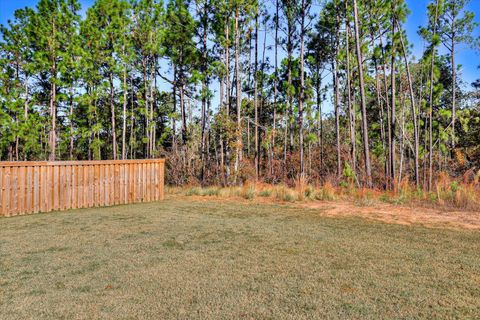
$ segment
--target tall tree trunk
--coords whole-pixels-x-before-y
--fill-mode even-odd
[[[264,89],[263,91],[265,80],[265,74],[264,70],[266,63],[265,64],[266,51],[267,29],[268,31],[267,21],[265,18],[264,23],[264,29],[263,33],[264,33],[262,53],[262,58],[260,74],[261,74],[260,91],[261,102],[260,107],[260,115],[262,115],[263,111],[266,101],[266,97],[264,97]],[[270,156],[273,145],[264,151],[264,154],[268,159],[269,166],[271,169],[272,159]],[[259,147],[258,151],[259,153],[259,160],[261,157],[261,148],[262,144],[261,139],[261,134],[259,137]],[[265,140],[267,138],[267,131],[264,131]],[[259,161],[259,172],[261,175],[261,166]]]
[[[50,161],[54,161],[56,157],[56,77],[54,76],[51,86],[50,101],[50,108],[51,126],[49,136],[50,152],[49,159]],[[56,66],[54,62],[53,74],[56,74]]]
[[[334,71],[333,75],[334,97],[334,102],[335,124],[336,150],[336,163],[337,167],[336,169],[337,179],[340,180],[341,176],[341,153],[340,130],[340,96],[339,85],[338,62],[337,58],[338,54],[335,54],[336,57],[332,67]]]
[[[19,135],[17,132],[15,135],[15,161],[18,161],[19,159],[19,146],[20,142]],[[19,76],[19,68],[20,70],[18,59],[16,62],[16,80],[19,84],[21,82]],[[19,113],[18,115],[16,111],[12,116],[13,116],[15,124],[18,125],[19,119],[20,118]],[[21,98],[20,95],[18,96],[19,100]]]
[[[242,143],[241,120],[241,107],[242,97],[241,86],[240,63],[240,41],[239,18],[239,9],[237,5],[235,16],[235,62],[236,84],[236,104],[237,118],[236,149],[234,171],[235,175],[234,180],[235,184],[237,181],[241,155]]]
[[[247,155],[249,158],[250,154],[250,145],[251,145],[250,141],[250,137],[251,133],[249,132],[251,131],[250,128],[250,119],[248,119],[247,124]]]
[[[113,159],[116,160],[117,158],[117,144],[116,137],[115,116],[114,96],[114,92],[113,73],[110,73],[109,81],[110,83],[110,101],[111,117],[112,135],[112,139]]]
[[[429,164],[428,187],[428,191],[432,191],[433,177],[433,88],[434,72],[436,49],[435,45],[432,41],[431,63],[430,70],[430,81],[429,104]],[[433,37],[436,37],[437,25],[439,0],[436,0],[435,15],[433,30]]]
[[[154,114],[155,110],[154,97],[155,93],[154,92],[155,86],[154,88],[155,78],[155,63],[152,63],[150,67],[150,104],[149,102],[150,108],[149,116],[150,120],[149,134],[150,140],[150,148],[149,153],[150,157],[154,157],[154,137],[155,129]]]
[[[148,159],[149,155],[150,146],[149,127],[150,123],[149,118],[149,109],[148,82],[148,70],[147,72],[148,65],[147,58],[143,57],[142,61],[143,69],[143,74],[144,90],[143,94],[145,95],[143,96],[144,102],[144,113],[143,111],[145,123],[144,133],[146,137],[147,145],[145,150],[145,154]]]
[[[129,140],[130,150],[130,159],[134,159],[135,155],[135,151],[133,145],[134,145],[135,137],[135,123],[134,102],[134,90],[133,79],[130,79],[130,86],[131,90],[130,91],[131,99],[130,103],[131,107],[130,130],[130,136]]]
[[[184,84],[185,78],[183,72],[181,72],[179,78],[179,89],[180,99],[179,104],[180,102],[181,120],[182,143],[181,152],[183,156],[183,166],[187,169],[188,156],[187,133],[187,117],[185,105],[185,82]]]
[[[346,23],[346,73],[346,82],[347,98],[347,102],[349,121],[351,152],[352,169],[356,176],[356,141],[355,130],[356,126],[355,122],[355,107],[352,102],[351,87],[351,78],[350,55],[350,29],[349,12],[348,1],[345,1],[346,17],[345,15]]]
[[[152,110],[151,115],[153,123],[152,130],[152,152],[153,156],[156,156],[156,143],[157,127],[157,123],[155,120],[155,109],[157,106],[157,90],[158,92],[157,79],[156,75],[158,72],[158,57],[155,57],[154,68],[153,73],[152,71],[153,85],[153,89]],[[158,116],[157,114],[157,118],[158,120]]]
[[[336,171],[338,182],[341,178],[342,171],[341,166],[341,153],[340,130],[340,98],[339,65],[339,57],[340,31],[340,8],[336,2],[336,23],[337,25],[335,37],[335,55],[332,67],[333,71],[334,100],[335,126],[336,148],[336,162],[337,166]]]
[[[396,181],[395,182],[396,158],[395,160],[396,152],[395,146],[396,140],[396,90],[395,51],[395,4],[392,0],[392,29],[391,66],[391,86],[390,84],[391,92],[390,96],[391,100],[391,109],[390,118],[389,129],[391,133],[389,144],[390,148],[389,152],[390,160],[390,170],[391,176],[390,187],[394,190]]]
[[[386,140],[385,123],[384,119],[385,117],[384,106],[384,102],[381,95],[381,87],[380,80],[378,72],[379,66],[376,58],[374,62],[376,71],[375,73],[376,95],[377,102],[380,108],[379,110],[380,128],[380,133],[384,158],[385,159],[384,164],[384,171],[385,177],[388,177],[389,170],[387,168],[389,162],[386,161],[387,157],[387,145]]]
[[[371,165],[370,160],[369,147],[368,126],[367,119],[366,102],[365,87],[363,73],[363,57],[361,49],[360,36],[358,16],[358,12],[357,1],[353,0],[354,12],[354,20],[355,32],[356,48],[358,68],[359,75],[360,89],[361,111],[362,115],[363,137],[364,157],[365,163],[366,183],[368,187],[372,187]]]
[[[415,100],[415,95],[414,93],[412,76],[410,71],[410,67],[403,37],[403,35],[397,20],[397,25],[401,33],[400,37],[400,41],[402,46],[402,50],[403,56],[405,62],[407,77],[409,88],[410,99],[411,105],[412,118],[414,133],[414,164],[415,180],[416,186],[418,189],[420,185],[419,170],[419,132],[417,122],[417,110]]]
[[[225,92],[226,98],[226,113],[227,117],[230,117],[231,105],[231,90],[233,90],[230,79],[230,30],[229,26],[230,22],[230,17],[227,12],[227,16],[225,18],[225,39],[226,37],[225,46],[225,60],[226,74],[225,72],[226,82]],[[224,144],[224,148],[225,152],[224,154],[225,162],[224,160],[225,174],[225,184],[228,184],[230,180],[230,147],[227,139]],[[229,139],[229,137],[226,138]]]
[[[386,168],[385,173],[387,188],[391,178],[390,174],[391,164],[391,159],[389,155],[390,151],[391,132],[390,119],[390,115],[391,111],[390,106],[390,98],[388,87],[388,83],[386,71],[388,69],[386,64],[387,59],[385,51],[385,48],[383,44],[383,36],[380,36],[379,39],[381,48],[382,60],[383,74],[382,74],[384,90],[385,97],[384,100],[386,111],[386,117],[388,141],[385,144],[385,158],[389,160],[386,163]]]
[[[402,181],[403,173],[405,150],[405,98],[403,94],[401,93],[403,92],[402,87],[402,83],[400,80],[399,85],[399,91],[401,102],[400,100],[402,118],[401,119],[401,137],[399,150],[400,152],[400,158],[399,169],[398,180],[399,184]]]
[[[225,169],[225,164],[226,166],[225,160],[226,158],[224,154],[224,142],[222,138],[220,137],[219,141],[220,145],[220,154],[221,152],[220,159],[220,168],[222,175],[223,185],[227,185],[227,179],[228,179],[226,170]]]
[[[52,49],[52,57],[51,79],[50,106],[51,128],[50,126],[49,139],[50,151],[49,160],[54,161],[56,157],[56,88],[57,68],[56,51],[55,53],[56,47],[55,43],[56,31],[56,24],[54,19],[52,26],[53,34],[53,40],[51,45]]]
[[[322,81],[319,64],[317,62],[316,69],[317,78],[316,85],[316,98],[317,114],[318,120],[317,118],[318,134],[318,141],[320,149],[320,173],[322,173],[324,168],[323,157],[323,127],[322,110],[321,87],[321,81]]]
[[[24,110],[24,118],[26,122],[28,120],[29,108],[29,90],[28,75],[26,75],[25,78],[25,93]]]
[[[287,155],[287,147],[288,125],[289,124],[288,117],[288,112],[286,109],[283,114],[284,121],[285,125],[284,132],[284,136],[283,153],[284,169],[286,173]]]
[[[274,99],[273,106],[273,120],[272,137],[271,158],[273,163],[275,156],[275,146],[276,130],[277,110],[278,78],[278,45],[279,13],[279,1],[277,0],[275,2],[275,11],[276,9],[275,21],[274,52],[275,50],[274,57],[274,92],[273,101]],[[273,174],[273,164],[270,168],[270,174]]]
[[[207,107],[208,81],[209,83],[207,72],[208,55],[207,38],[208,26],[207,7],[208,9],[207,3],[204,3],[203,10],[203,27],[202,42],[203,46],[202,63],[202,70],[203,74],[202,83],[202,95],[201,126],[201,146],[200,150],[201,154],[201,181],[203,184],[205,177],[205,170],[206,162],[205,164],[206,152],[206,135]]]
[[[74,143],[73,124],[73,82],[70,87],[70,94],[69,113],[69,119],[70,135],[69,156],[70,160],[73,160]]]
[[[452,116],[451,123],[452,127],[451,134],[451,139],[452,151],[455,151],[456,140],[455,136],[456,108],[456,80],[457,72],[456,74],[455,53],[455,31],[452,36],[451,43],[451,56],[452,78]]]
[[[123,100],[122,121],[122,160],[126,159],[126,129],[127,109],[127,93],[126,72],[126,66],[124,66],[123,75]]]
[[[101,146],[98,142],[100,139],[100,133],[98,131],[94,132],[94,139],[96,133],[96,144],[97,148],[98,149],[94,150],[94,159],[97,160],[101,160]],[[100,122],[98,112],[98,99],[95,99],[94,102],[94,108],[95,124],[101,123]]]
[[[220,167],[221,181],[225,186],[226,180],[225,171],[225,167],[224,165],[226,161],[225,162],[224,143],[223,130],[224,129],[220,128],[219,137],[220,159]],[[226,76],[222,75],[219,78],[219,108],[221,112],[225,109],[226,111],[227,105],[224,101],[225,93],[224,95],[225,89],[225,77]]]
[[[255,173],[255,180],[258,181],[260,168],[259,153],[260,149],[259,140],[258,124],[259,126],[258,120],[259,122],[258,115],[258,83],[257,79],[258,65],[258,16],[259,18],[258,5],[255,18],[255,34],[254,69],[254,96],[253,100],[254,104],[255,124],[255,151],[254,155]]]
[[[230,115],[230,110],[231,98],[230,91],[231,93],[230,71],[230,54],[229,39],[230,35],[229,24],[229,19],[227,16],[226,20],[225,37],[226,39],[225,44],[226,42],[225,49],[225,65],[226,71],[225,69],[226,79],[226,86],[225,90],[226,96],[226,110],[227,115]]]
[[[172,86],[173,104],[173,118],[171,119],[172,123],[172,148],[175,153],[177,152],[176,131],[176,116],[177,108],[176,110],[177,102],[177,69],[176,64],[173,64],[173,82]]]
[[[28,76],[26,73],[25,78],[25,92],[24,111],[24,121],[28,123],[29,117],[29,91]],[[28,159],[28,155],[27,152],[24,152],[24,159],[26,160]]]
[[[187,117],[185,105],[185,90],[184,77],[182,74],[180,77],[180,84],[179,88],[180,98],[180,105],[181,117],[182,129],[181,127],[182,133],[182,141],[184,148],[187,144],[187,121],[186,119]]]
[[[304,37],[306,32],[305,29],[306,8],[306,4],[305,0],[302,0],[301,5],[301,20],[300,43],[300,76],[299,109],[299,136],[300,158],[300,177],[302,184],[305,177],[304,152],[304,146],[303,123],[303,112],[304,114],[303,102],[305,94],[305,85],[304,62]]]
[[[294,131],[293,114],[293,98],[291,93],[292,81],[292,68],[293,46],[293,35],[295,27],[291,18],[287,18],[287,81],[288,85],[287,94],[287,106],[288,114],[287,118],[289,130],[289,149],[290,153],[293,152],[293,143],[294,145],[293,136]]]

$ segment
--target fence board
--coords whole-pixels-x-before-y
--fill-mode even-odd
[[[72,209],[76,208],[76,198],[77,194],[76,189],[76,183],[75,181],[76,177],[75,172],[76,174],[76,167],[72,166],[71,169],[70,178],[71,176],[71,188],[70,192],[71,202],[71,207]]]
[[[114,176],[114,203],[116,206],[119,202],[119,174],[118,165],[114,164],[113,167],[114,173],[113,178]]]
[[[4,206],[1,200],[2,198],[3,200],[3,195],[5,194],[4,190],[3,181],[3,176],[4,168],[0,167],[0,184],[1,182],[0,189],[0,215],[4,215]]]
[[[30,167],[25,167],[26,174],[25,197],[25,213],[30,213],[33,207],[32,202],[32,194],[33,194],[31,190],[32,184],[31,172],[32,168]]]
[[[11,170],[11,175],[12,181],[11,185],[10,198],[10,206],[11,210],[10,214],[13,215],[17,215],[18,210],[17,205],[17,198],[15,195],[18,191],[17,187],[18,177],[18,168],[16,167],[12,167]]]
[[[93,166],[94,186],[94,206],[100,206],[100,192],[101,194],[100,187],[100,181],[99,166]]]
[[[134,202],[134,183],[135,179],[134,174],[134,166],[133,164],[129,164],[129,195],[128,202]]]
[[[4,209],[4,215],[9,216],[11,215],[10,206],[10,178],[11,180],[10,173],[10,167],[6,167],[3,175],[3,179],[2,186],[3,184],[4,193],[2,196],[2,206]]]
[[[92,165],[88,165],[87,168],[87,173],[88,179],[87,177],[88,195],[88,207],[93,207],[94,203],[94,186],[93,171],[93,167]]]
[[[34,171],[32,171],[32,186],[33,195],[32,193],[33,203],[33,209],[32,213],[37,213],[41,211],[46,211],[46,196],[40,197],[40,193],[43,192],[45,193],[47,183],[46,182],[46,167],[40,167],[36,166],[30,168]],[[42,207],[45,210],[41,210]],[[40,200],[41,197],[43,201]]]
[[[0,162],[0,216],[11,216],[30,213],[47,212],[57,210],[66,210],[72,208],[83,208],[159,200],[164,199],[164,159],[146,159],[142,160],[82,161],[69,161],[47,162],[43,161],[25,162]]]
[[[84,208],[85,206],[85,197],[84,178],[84,166],[80,165],[79,167],[78,165],[78,207],[80,208]]]
[[[147,182],[147,164],[142,164],[142,177],[141,181],[142,185],[142,202],[144,202],[148,201],[147,192],[147,186],[146,188]]]

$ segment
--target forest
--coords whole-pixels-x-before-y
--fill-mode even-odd
[[[466,183],[480,180],[480,80],[465,84],[456,59],[460,47],[480,48],[475,13],[467,10],[468,0],[430,0],[426,9],[427,23],[418,29],[423,49],[421,56],[415,58],[405,28],[405,22],[410,12],[405,0],[166,0],[97,0],[83,11],[78,0],[40,0],[35,7],[16,10],[13,18],[0,27],[0,161],[130,159],[167,158],[167,183],[174,185],[240,185],[248,181],[292,185],[299,181],[319,185],[328,182],[340,187],[347,184],[371,188],[396,189],[402,182],[430,192],[443,175]]]

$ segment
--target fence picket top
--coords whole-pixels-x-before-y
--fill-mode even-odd
[[[0,161],[0,167],[12,167],[35,166],[67,166],[90,165],[121,164],[144,163],[161,163],[165,162],[165,159],[149,159],[127,160],[91,160],[79,161],[75,160],[71,161]]]

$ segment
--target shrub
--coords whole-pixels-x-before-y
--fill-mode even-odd
[[[316,191],[314,197],[317,200],[327,201],[331,201],[336,199],[335,193],[335,189],[331,183],[327,182],[325,185]]]
[[[355,200],[354,201],[357,205],[362,206],[371,206],[375,204],[375,196],[372,190],[364,188],[360,188],[362,189],[358,189],[354,196]]]
[[[201,188],[197,187],[192,187],[188,189],[187,188],[186,195],[188,196],[201,195]]]
[[[283,186],[276,186],[273,190],[273,192],[274,198],[281,201],[292,202],[296,201],[298,199],[298,195],[297,192],[287,187],[282,185]]]
[[[315,189],[311,186],[307,186],[304,191],[304,195],[306,199],[314,199],[315,193]]]
[[[282,200],[288,202],[293,202],[297,200],[298,199],[298,195],[297,195],[293,192],[286,192],[283,196]]]
[[[270,189],[264,189],[260,191],[259,194],[260,197],[270,197],[272,194],[272,190]]]
[[[247,186],[243,188],[241,192],[241,196],[246,199],[250,200],[255,198],[255,194],[256,194],[254,186]]]

